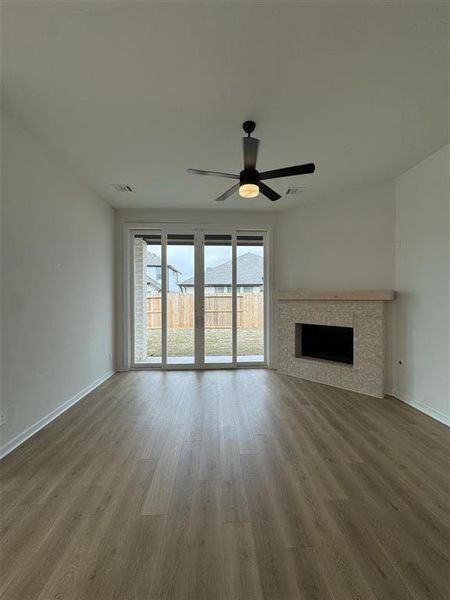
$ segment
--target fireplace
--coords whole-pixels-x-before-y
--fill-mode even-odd
[[[351,365],[353,365],[354,347],[354,331],[352,327],[337,326],[295,323],[295,358],[312,358]]]
[[[386,303],[396,297],[393,291],[300,291],[278,292],[276,317],[277,325],[277,367],[280,372],[292,376],[361,393],[380,398],[384,397]],[[329,344],[329,335],[325,336],[326,345],[321,335],[323,333],[338,333],[339,345]]]

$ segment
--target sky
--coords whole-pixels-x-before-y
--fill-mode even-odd
[[[180,278],[182,281],[192,276],[194,268],[194,246],[169,246],[167,248],[167,263],[180,270],[182,274]],[[214,246],[207,246],[205,254],[205,267],[214,267],[224,263],[231,259],[231,246],[226,247]],[[237,256],[250,252],[263,256],[263,247],[243,246],[237,248]],[[159,256],[161,255],[161,251],[160,246],[150,246],[149,244],[148,249]]]

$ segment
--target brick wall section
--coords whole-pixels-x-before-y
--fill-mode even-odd
[[[147,354],[147,325],[146,321],[147,317],[146,296],[147,289],[146,278],[146,263],[147,245],[145,241],[135,237],[134,244],[134,334],[135,346],[134,350],[135,356],[135,362],[140,362],[145,361]]]

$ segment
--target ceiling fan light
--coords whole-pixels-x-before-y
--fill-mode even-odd
[[[239,195],[244,198],[253,198],[259,195],[259,189],[258,185],[251,183],[245,183],[247,184],[242,184],[239,189]]]

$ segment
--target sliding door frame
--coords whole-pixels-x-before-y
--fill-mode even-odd
[[[118,370],[162,370],[253,368],[267,368],[272,366],[273,331],[272,304],[273,291],[272,268],[273,260],[271,238],[271,227],[255,227],[230,225],[178,223],[124,223],[122,235],[122,254],[121,341]],[[203,288],[204,278],[204,246],[202,241],[206,233],[228,233],[232,235],[232,363],[204,363],[204,336],[197,335],[198,328],[202,325],[201,321],[204,317],[204,294],[195,293],[195,353],[196,362],[189,364],[167,364],[167,328],[163,325],[167,310],[167,296],[163,291],[167,285],[166,278],[167,248],[166,243],[168,233],[194,233],[195,260],[195,281],[198,289]],[[134,359],[134,270],[132,266],[133,250],[133,240],[135,235],[147,235],[153,232],[161,233],[161,262],[164,275],[162,289],[162,363],[136,363]],[[264,256],[264,362],[255,362],[237,361],[237,275],[236,270],[237,234],[263,235]]]

